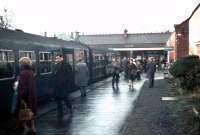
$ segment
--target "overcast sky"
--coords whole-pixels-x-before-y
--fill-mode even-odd
[[[174,30],[173,26],[180,23],[189,17],[194,9],[199,4],[199,0],[0,0],[0,12],[1,14],[4,8],[8,9],[9,15],[12,16],[12,23],[13,27],[21,29],[26,32],[31,33],[42,35],[46,30],[48,36],[53,36],[54,32],[57,35],[64,32],[68,34],[71,32],[78,31],[85,34],[103,34],[118,33],[122,33],[125,28],[128,29],[128,33],[140,33],[157,32],[169,30]]]

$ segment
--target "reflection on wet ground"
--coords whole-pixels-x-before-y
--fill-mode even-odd
[[[135,81],[134,90],[129,90],[128,84],[126,80],[121,79],[119,84],[119,88],[113,89],[111,85],[111,78],[107,79],[107,80],[99,82],[101,85],[97,83],[98,87],[88,93],[86,97],[82,98],[82,97],[74,99],[73,102],[74,107],[74,111],[72,116],[69,115],[69,112],[66,111],[66,115],[61,119],[57,119],[57,115],[55,110],[41,117],[37,120],[38,135],[96,135],[117,135],[124,120],[133,107],[134,106],[134,102],[137,98],[139,94],[140,89],[144,82],[144,80],[136,82]]]

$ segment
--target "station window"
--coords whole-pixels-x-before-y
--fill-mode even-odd
[[[8,78],[13,77],[14,73],[14,61],[15,63],[14,58],[14,52],[11,50],[6,50],[0,49],[0,79]]]
[[[52,72],[52,54],[49,52],[39,52],[40,61],[39,59],[40,63],[40,66],[39,67],[40,73],[48,73]]]
[[[36,55],[34,51],[24,51],[20,50],[19,53],[19,59],[23,57],[29,57],[31,60],[32,64],[32,68],[35,73],[36,71]]]

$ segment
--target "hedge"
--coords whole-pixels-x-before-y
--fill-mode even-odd
[[[191,55],[178,60],[173,64],[169,71],[175,78],[179,78],[181,82],[181,87],[188,90],[193,90],[200,85],[199,83],[200,75],[200,61],[199,57],[195,55]]]

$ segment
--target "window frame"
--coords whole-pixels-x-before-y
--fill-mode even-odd
[[[53,72],[53,56],[52,52],[44,51],[39,51],[39,71],[41,75],[52,74]],[[49,62],[50,64],[50,71],[48,72],[41,72],[40,68],[41,62]],[[51,56],[47,57],[51,59],[45,60],[45,58],[44,54],[51,54],[49,55]],[[42,57],[42,61],[40,55],[43,54]]]
[[[12,55],[13,59],[14,60],[9,60],[9,58],[8,53],[6,54],[8,55],[3,54],[5,55],[2,55],[2,60],[0,60],[0,64],[1,62],[4,63],[4,62],[7,63],[12,63],[13,66],[11,67],[13,68],[12,71],[12,76],[8,77],[0,78],[0,82],[2,80],[7,80],[14,79],[16,74],[15,71],[15,64],[16,66],[15,61],[15,54],[14,50],[4,49],[0,49],[0,52],[8,52],[12,52],[13,57]],[[8,58],[5,58],[6,57]]]
[[[37,57],[36,51],[32,50],[19,50],[18,54],[19,52],[18,56],[19,54],[19,61],[20,59],[20,58],[25,57],[29,57],[31,60],[32,66],[34,62],[35,65],[34,68],[34,75],[38,74],[37,73],[37,65],[36,58],[37,60],[36,56]],[[35,54],[32,56],[31,54],[31,57],[27,56],[23,56],[21,57],[20,55],[22,52],[31,53]],[[32,59],[33,58],[35,59]],[[20,63],[19,64],[20,66]]]

